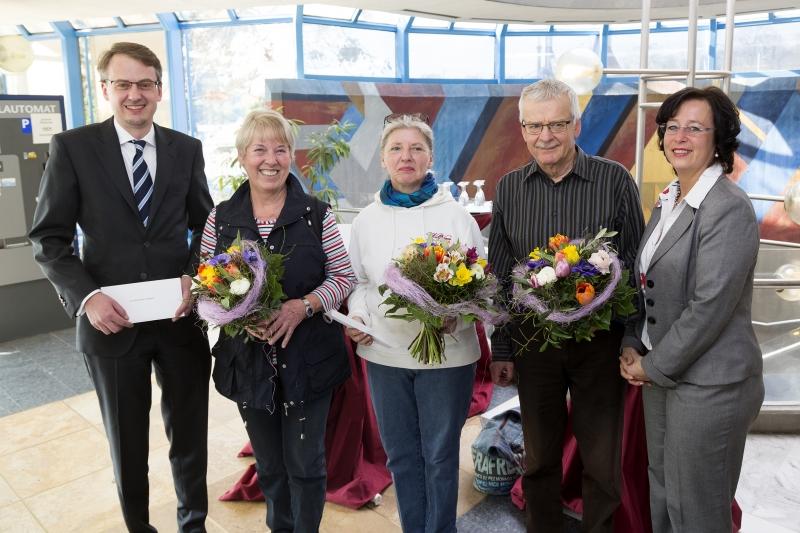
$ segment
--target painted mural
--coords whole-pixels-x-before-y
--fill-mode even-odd
[[[380,165],[379,140],[384,117],[390,113],[421,112],[428,115],[434,132],[434,174],[439,182],[484,179],[487,199],[492,199],[496,183],[505,173],[526,163],[529,157],[520,133],[517,103],[522,84],[402,84],[305,80],[267,80],[267,97],[273,107],[282,107],[286,117],[302,120],[297,165],[303,165],[305,152],[302,140],[308,133],[322,129],[333,120],[348,121],[357,125],[350,135],[351,157],[334,168],[331,178],[341,195],[340,206],[362,207],[370,202],[386,176]],[[773,73],[734,78],[729,93],[741,110],[742,130],[733,179],[749,193],[780,195],[800,177],[800,72]],[[582,129],[578,144],[587,152],[618,161],[633,172],[635,156],[636,87],[634,83],[609,82],[600,85],[591,96],[581,97]],[[658,150],[654,112],[649,110],[645,135],[646,143],[644,177],[640,193],[647,217],[659,190],[672,179],[670,168]],[[786,216],[781,203],[755,201],[754,206],[760,221],[762,238],[800,242],[800,227]],[[674,91],[678,85],[663,81],[660,86],[653,85],[652,100],[664,99],[662,94]]]

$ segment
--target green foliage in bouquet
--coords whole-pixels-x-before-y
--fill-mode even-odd
[[[537,247],[529,255],[528,260],[516,266],[512,273],[512,306],[514,318],[522,325],[521,331],[534,330],[530,336],[521,335],[520,345],[523,350],[532,342],[539,343],[541,352],[550,347],[560,347],[562,342],[574,339],[579,342],[591,340],[597,331],[609,330],[613,316],[626,317],[636,312],[634,301],[636,290],[630,283],[629,272],[623,269],[609,239],[617,233],[602,228],[594,237],[572,242],[566,235],[557,234],[549,239],[546,247]]]

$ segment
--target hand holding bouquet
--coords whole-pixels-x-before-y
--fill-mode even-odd
[[[394,259],[385,271],[385,283],[379,287],[381,295],[391,291],[382,304],[390,307],[385,316],[421,323],[422,329],[409,346],[410,354],[423,364],[440,364],[444,359],[444,330],[446,323],[449,328],[459,316],[468,321],[479,319],[487,323],[498,324],[505,320],[504,316],[493,307],[489,298],[495,294],[497,283],[495,277],[490,273],[485,259],[479,257],[475,248],[467,248],[458,242],[452,243],[449,239],[428,234],[427,238],[417,238],[403,250],[402,257]]]
[[[233,244],[223,253],[207,258],[199,265],[197,275],[193,280],[194,284],[192,293],[198,297],[197,311],[201,319],[211,326],[221,326],[226,334],[232,337],[246,332],[247,328],[263,321],[273,312],[278,309],[285,296],[280,281],[284,273],[283,255],[271,253],[258,243],[237,237]]]
[[[534,334],[525,344],[535,340],[541,343],[540,352],[551,346],[559,347],[563,340],[589,341],[597,330],[609,330],[612,314],[627,316],[636,311],[633,302],[636,291],[628,282],[629,272],[623,269],[615,252],[607,240],[618,233],[602,228],[594,238],[572,241],[561,233],[551,237],[546,248],[536,248],[531,252],[527,261],[516,266],[512,273],[512,307],[516,309],[515,319],[533,324]]]

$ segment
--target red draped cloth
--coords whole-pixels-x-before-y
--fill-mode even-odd
[[[651,533],[649,502],[649,485],[647,469],[647,456],[643,409],[641,397],[641,387],[628,386],[624,406],[624,418],[622,442],[621,483],[621,504],[615,514],[615,533]],[[564,507],[579,515],[583,514],[581,492],[583,467],[575,438],[568,423],[565,435],[562,459],[562,485],[561,496]],[[512,501],[519,509],[524,509],[525,503],[520,478],[512,489]],[[734,525],[733,532],[738,532],[741,526],[742,511],[734,500],[732,507],[732,514]]]
[[[391,484],[391,477],[386,467],[386,456],[381,444],[374,412],[371,404],[366,376],[366,362],[355,354],[352,342],[346,341],[353,376],[335,391],[328,417],[325,439],[328,482],[326,500],[352,508],[360,508]],[[492,396],[492,385],[489,368],[491,356],[483,325],[478,323],[476,327],[480,343],[481,355],[477,365],[469,416],[473,416],[486,410]],[[237,482],[218,499],[222,501],[235,501],[240,500],[259,501],[264,499],[257,482],[257,474],[254,465],[250,465]],[[252,455],[252,449],[248,442],[238,456]]]
[[[352,377],[335,391],[328,417],[326,431],[327,492],[325,500],[356,509],[364,505],[388,487],[392,479],[386,467],[386,456],[381,444],[374,412],[371,403],[366,375],[366,362],[355,354],[354,345],[347,339],[346,344],[352,372]],[[478,322],[476,328],[480,345],[481,355],[477,365],[469,413],[470,417],[485,411],[491,399],[493,388],[489,369],[491,354],[483,325]],[[220,501],[235,501],[239,500],[258,501],[264,499],[258,484],[255,466],[251,464],[234,485],[220,497]],[[481,230],[491,222],[491,213],[474,215]],[[252,447],[248,442],[239,453],[239,457],[252,455]]]

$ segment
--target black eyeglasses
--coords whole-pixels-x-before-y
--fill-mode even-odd
[[[122,79],[116,80],[105,79],[101,81],[110,85],[114,89],[120,91],[127,91],[131,89],[131,87],[135,85],[139,90],[144,92],[153,90],[162,85],[161,81],[147,79],[136,81],[131,81]]]
[[[394,113],[387,115],[384,119],[384,126],[389,123],[401,120],[405,117],[411,120],[424,122],[430,126],[429,118],[427,114],[423,113]]]
[[[534,123],[522,121],[521,124],[528,134],[533,135],[537,135],[541,133],[546,126],[549,129],[551,133],[556,134],[566,132],[567,127],[572,121],[571,119],[569,120],[554,121],[549,123]]]

